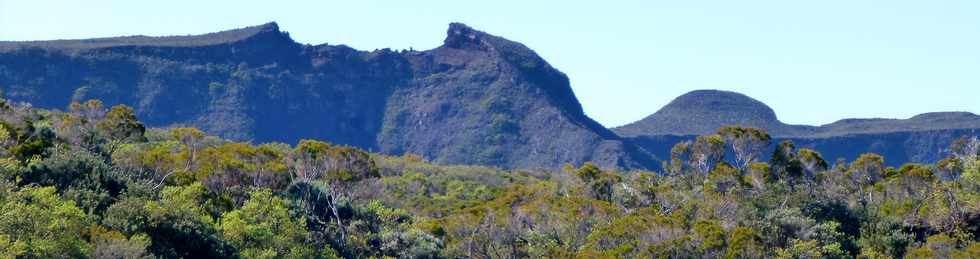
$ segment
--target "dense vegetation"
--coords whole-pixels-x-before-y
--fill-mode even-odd
[[[131,258],[158,257],[267,258],[396,257],[403,258],[622,257],[831,258],[854,257],[980,257],[980,140],[965,137],[951,148],[950,157],[934,165],[910,164],[897,168],[883,166],[885,157],[868,153],[853,161],[826,162],[817,151],[780,143],[772,154],[764,153],[774,143],[766,132],[753,128],[725,127],[712,134],[676,144],[661,173],[605,171],[589,163],[559,171],[503,171],[487,167],[434,165],[414,155],[395,157],[372,154],[354,148],[305,139],[295,146],[273,142],[259,145],[223,140],[192,128],[146,129],[130,108],[122,105],[106,108],[98,100],[72,104],[66,112],[43,110],[3,101],[0,109],[0,257],[52,258],[67,257]],[[770,163],[757,162],[765,155]]]

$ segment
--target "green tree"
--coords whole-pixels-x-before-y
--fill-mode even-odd
[[[699,136],[697,137],[691,148],[692,160],[694,161],[695,167],[701,175],[706,175],[713,170],[716,165],[723,160],[725,153],[725,140],[720,135],[714,134],[715,135]]]
[[[159,192],[160,200],[147,201],[143,207],[143,211],[133,219],[145,218],[144,232],[151,236],[152,241],[151,249],[155,254],[167,257],[183,257],[202,256],[212,258],[230,258],[236,256],[236,251],[228,242],[220,238],[219,233],[215,228],[215,221],[208,208],[215,200],[209,194],[204,186],[198,182],[187,186],[166,186]]]
[[[850,174],[852,179],[856,179],[861,184],[868,185],[872,185],[880,181],[884,176],[884,170],[883,166],[884,162],[884,158],[878,154],[866,153],[858,157],[855,161],[851,163],[848,173]],[[867,201],[869,202],[873,202],[873,188],[868,188]]]
[[[762,152],[770,145],[772,140],[770,136],[765,130],[757,128],[733,126],[725,126],[717,130],[717,134],[721,136],[729,146],[735,156],[735,166],[740,170],[744,171],[749,164],[757,161]]]
[[[46,186],[53,186],[66,197],[75,201],[77,206],[81,207],[90,213],[104,209],[110,201],[112,195],[117,194],[125,187],[113,174],[110,167],[104,163],[104,158],[79,147],[71,147],[59,146],[48,149],[50,157],[30,165],[27,172],[22,178],[22,185],[31,183]]]
[[[605,201],[612,201],[613,191],[613,186],[621,181],[621,177],[613,173],[604,172],[590,162],[587,162],[581,167],[575,170],[575,173],[582,182],[587,185],[593,198]]]
[[[90,223],[86,214],[71,201],[64,200],[59,197],[54,187],[26,187],[20,190],[13,190],[8,186],[0,189],[0,255],[12,257],[45,258],[78,258],[86,256],[91,252],[92,246],[83,238]]]
[[[798,149],[796,157],[798,160],[807,177],[812,178],[818,173],[826,171],[828,168],[828,163],[824,159],[820,153],[814,150],[805,148]]]
[[[904,256],[907,246],[914,241],[914,235],[906,232],[907,228],[901,222],[894,218],[885,216],[876,215],[866,219],[861,228],[860,237],[857,242],[860,245],[862,254],[875,255],[886,255],[895,258],[900,258]]]
[[[248,201],[240,208],[223,214],[217,226],[223,237],[239,250],[242,256],[248,258],[307,258],[320,257],[330,252],[320,254],[308,241],[309,233],[306,232],[306,223],[304,218],[295,216],[290,213],[287,201],[275,196],[267,189],[262,189],[250,192]]]
[[[765,254],[761,242],[761,238],[757,232],[753,229],[748,227],[736,227],[731,233],[729,238],[730,242],[725,258],[759,258]]]
[[[700,247],[707,256],[715,255],[715,258],[726,245],[726,233],[717,221],[702,220],[695,223],[693,229],[695,236],[695,240],[699,242]]]
[[[774,181],[783,180],[788,181],[792,184],[802,177],[802,173],[803,169],[799,159],[797,159],[795,149],[796,149],[795,145],[792,141],[786,140],[780,143],[775,149],[769,163],[771,164],[771,176],[766,178],[774,182]]]
[[[352,185],[357,182],[367,179],[379,177],[378,169],[373,159],[366,152],[350,147],[335,147],[323,142],[312,140],[301,140],[295,149],[290,160],[294,180],[292,185],[298,188],[292,188],[301,199],[301,207],[309,214],[317,215],[322,201],[326,201],[326,207],[330,209],[331,214],[340,231],[342,243],[346,240],[347,230],[339,211],[341,200],[349,199]],[[318,187],[320,182],[325,183],[326,191],[318,191],[324,189]]]
[[[689,141],[683,141],[675,144],[671,149],[670,163],[665,161],[663,167],[670,175],[680,175],[686,172],[695,166],[692,159],[692,148],[693,142]]]
[[[142,123],[136,118],[135,113],[131,107],[121,104],[112,107],[106,114],[104,119],[103,119],[97,123],[98,128],[106,132],[111,139],[124,141],[125,142],[138,142],[145,141],[144,133],[146,129]]]

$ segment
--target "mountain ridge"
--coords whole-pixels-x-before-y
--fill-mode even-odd
[[[786,124],[779,120],[772,108],[760,101],[740,93],[720,90],[694,90],[676,98],[656,112],[636,122],[613,128],[614,132],[625,137],[633,137],[645,135],[698,135],[712,133],[717,128],[727,125],[739,125],[764,128],[774,137],[819,138],[857,134],[939,130],[980,128],[980,116],[972,113],[959,111],[945,112],[931,112],[919,114],[906,119],[874,118],[847,118],[819,126]]]
[[[580,164],[590,161],[607,168],[652,169],[657,164],[648,153],[621,138],[585,115],[569,84],[568,78],[524,45],[456,23],[450,24],[443,45],[426,51],[358,50],[342,45],[312,45],[296,43],[274,23],[195,36],[119,37],[96,40],[2,43],[8,49],[0,52],[0,87],[11,100],[29,102],[44,108],[64,108],[71,102],[98,98],[109,104],[126,104],[132,106],[141,120],[154,127],[197,126],[212,134],[235,140],[295,142],[302,138],[313,138],[390,154],[415,153],[439,163],[488,165],[509,168],[558,168],[567,163]]]
[[[843,158],[848,161],[856,158],[863,153],[880,153],[892,159],[887,164],[897,166],[907,162],[932,163],[944,158],[951,143],[962,136],[977,136],[980,132],[980,116],[967,112],[933,112],[916,115],[907,119],[861,118],[850,118],[819,126],[792,125],[781,122],[775,115],[774,111],[762,102],[740,93],[716,90],[695,90],[678,97],[661,109],[639,121],[611,129],[658,157],[668,157],[672,146],[677,142],[694,139],[698,135],[714,133],[717,128],[728,125],[738,125],[766,129],[774,139],[774,143],[786,140],[793,141],[797,146],[810,148],[822,152],[827,159]]]
[[[0,41],[0,51],[9,51],[30,47],[69,50],[82,50],[117,47],[135,46],[150,47],[196,47],[229,44],[248,39],[264,33],[284,34],[288,38],[288,33],[280,31],[277,22],[269,22],[264,24],[203,34],[190,35],[152,36],[138,35],[80,39],[69,39],[26,41]]]

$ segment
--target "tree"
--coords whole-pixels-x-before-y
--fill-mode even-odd
[[[757,232],[753,229],[748,227],[736,227],[729,236],[730,243],[726,253],[726,258],[761,258],[765,254],[761,242],[761,238]]]
[[[149,259],[156,258],[147,251],[151,241],[147,235],[143,234],[138,234],[128,238],[120,233],[113,231],[105,231],[97,227],[92,239],[95,246],[91,256],[93,258],[115,258],[138,259]]]
[[[135,218],[145,221],[143,229],[151,238],[151,251],[158,255],[173,258],[200,256],[210,258],[231,258],[237,256],[234,248],[228,241],[221,239],[217,230],[214,218],[209,211],[209,205],[215,202],[215,198],[210,196],[205,187],[198,182],[187,186],[166,186],[159,193],[160,199],[147,201],[142,207],[143,212]]]
[[[707,181],[705,181],[705,189],[718,193],[726,194],[735,191],[741,184],[741,174],[738,170],[724,162],[722,162],[712,170],[708,177]]]
[[[80,258],[89,254],[93,247],[83,239],[89,225],[89,219],[81,209],[75,206],[74,202],[61,199],[56,192],[55,187],[28,187],[15,191],[8,187],[0,187],[0,207],[0,255],[12,257],[43,258]]]
[[[744,171],[749,164],[755,162],[759,156],[771,143],[771,137],[765,130],[757,128],[748,128],[736,126],[725,126],[717,130],[717,134],[721,136],[730,147],[735,157],[735,164],[738,169]]]
[[[788,140],[783,141],[776,147],[770,160],[771,167],[772,167],[770,180],[774,181],[783,180],[789,181],[792,185],[798,179],[802,177],[802,166],[800,162],[796,157],[795,146],[793,142]]]
[[[104,142],[104,137],[96,129],[96,124],[105,117],[106,111],[102,102],[98,100],[90,100],[83,103],[74,102],[69,105],[69,112],[61,114],[55,125],[59,135],[70,143],[75,145],[79,145],[91,150],[95,148],[99,142]]]
[[[908,245],[914,241],[914,235],[907,232],[905,227],[900,222],[895,219],[890,217],[873,216],[865,220],[861,228],[859,242],[862,254],[873,255],[886,255],[892,258],[902,258]]]
[[[701,175],[706,175],[714,169],[715,165],[723,159],[725,154],[725,140],[720,135],[714,134],[715,135],[698,136],[693,144],[691,148],[692,158],[696,168]]]
[[[963,161],[975,160],[980,154],[980,138],[975,136],[970,138],[963,136],[952,143],[950,147],[950,151],[952,156],[957,158]]]
[[[366,152],[350,147],[335,147],[323,142],[312,140],[301,140],[295,149],[290,160],[294,178],[293,185],[300,184],[304,186],[317,186],[309,182],[324,182],[329,192],[315,192],[313,188],[293,188],[298,191],[303,203],[302,208],[313,214],[319,206],[318,201],[325,200],[341,233],[341,240],[346,240],[346,228],[340,216],[339,207],[342,199],[350,197],[350,187],[353,183],[363,180],[380,176],[376,164]]]
[[[35,125],[35,121],[30,118],[24,118],[23,127],[16,127],[17,144],[9,148],[8,153],[18,160],[26,163],[29,160],[44,158],[46,149],[54,146],[56,139],[56,134],[52,128],[44,124]],[[11,129],[12,125],[5,125],[4,128]],[[0,125],[4,125],[2,122]]]
[[[575,170],[575,173],[584,184],[589,187],[593,198],[605,201],[612,201],[613,190],[613,186],[621,181],[621,179],[617,174],[604,172],[593,164],[588,162],[581,167]]]
[[[198,155],[201,161],[195,162],[197,170],[193,171],[194,180],[203,182],[208,189],[218,194],[229,198],[237,204],[243,203],[250,189],[259,188],[268,188],[274,191],[282,191],[289,185],[289,173],[285,163],[285,158],[289,151],[288,146],[280,147],[271,144],[267,144],[257,147],[244,143],[227,143],[214,147],[208,147]],[[187,156],[187,152],[182,151],[179,155]],[[178,159],[179,162],[186,159]]]
[[[200,153],[207,147],[204,142],[205,133],[195,128],[174,128],[170,131],[172,139],[180,143],[180,154],[178,154],[179,159],[184,171],[190,172],[191,171],[197,170],[198,166]]]
[[[805,173],[807,177],[811,178],[820,172],[826,171],[828,169],[828,165],[820,153],[814,150],[806,148],[800,148],[797,152],[796,157]]]
[[[763,190],[766,188],[766,184],[771,181],[768,177],[771,177],[771,168],[770,164],[757,162],[758,163],[753,163],[748,166],[748,174],[747,176],[749,184],[754,188],[758,190]]]
[[[248,201],[240,208],[224,214],[219,221],[217,226],[223,237],[239,250],[242,257],[249,258],[313,258],[319,255],[316,249],[308,240],[309,235],[306,231],[306,223],[304,218],[294,216],[290,213],[287,201],[273,195],[268,189],[261,189],[250,193]],[[330,248],[324,248],[327,252]]]
[[[22,177],[22,183],[26,184],[30,183],[56,187],[57,190],[67,198],[74,200],[78,206],[90,213],[104,209],[110,201],[111,195],[119,193],[124,187],[119,179],[111,172],[111,168],[104,163],[104,158],[79,147],[59,146],[48,149],[51,156],[28,166],[29,171]]]
[[[106,113],[105,118],[98,122],[98,128],[106,132],[111,139],[124,141],[125,142],[140,142],[145,141],[144,134],[146,130],[142,123],[138,121],[132,108],[128,106],[120,104],[112,107],[108,113]]]
[[[855,161],[851,163],[849,170],[851,177],[857,179],[861,184],[872,185],[878,182],[883,178],[884,172],[883,163],[884,165],[884,158],[878,154],[866,153],[858,157]],[[873,202],[872,192],[873,194],[873,188],[869,188],[868,191],[867,198],[869,202]]]
[[[670,163],[664,162],[663,168],[671,175],[680,175],[694,166],[692,158],[692,142],[688,140],[676,143],[671,149],[670,154]]]
[[[722,250],[726,245],[726,233],[719,223],[713,220],[702,220],[697,222],[693,225],[693,229],[695,236],[695,241],[699,242],[700,247],[707,257],[719,257]]]
[[[953,180],[958,179],[964,170],[962,161],[955,157],[950,157],[941,160],[936,163],[936,168],[939,174],[939,178],[942,180]]]
[[[113,151],[112,156],[113,165],[118,170],[126,174],[130,181],[151,182],[156,190],[162,187],[168,182],[169,178],[178,171],[186,172],[177,167],[176,160],[178,156],[175,156],[179,149],[178,143],[171,141],[164,142],[155,142],[135,144],[122,144]]]

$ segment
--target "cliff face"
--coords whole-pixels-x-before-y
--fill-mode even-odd
[[[777,137],[772,140],[774,144],[787,140],[793,141],[796,146],[818,150],[831,165],[841,158],[849,162],[854,160],[863,153],[875,153],[883,155],[886,159],[885,163],[889,166],[900,166],[906,163],[933,163],[944,158],[949,155],[948,150],[953,141],[963,136],[980,136],[980,129],[947,129],[945,130],[910,131],[844,135],[828,137],[806,138],[795,138]],[[649,135],[628,138],[630,141],[644,148],[657,157],[668,158],[670,154],[670,148],[678,142],[695,139],[696,135]],[[763,155],[762,160],[768,160],[775,144]]]
[[[627,168],[640,168],[652,163],[620,141],[618,137],[585,115],[570,88],[568,78],[523,45],[478,31],[461,24],[451,24],[444,45],[432,50],[404,55],[412,67],[413,80],[404,87],[398,87],[391,96],[385,118],[384,127],[378,137],[379,149],[392,153],[417,152],[446,161],[468,161],[483,164],[510,164],[520,167],[558,167],[565,161],[594,161],[604,165],[616,165]]]
[[[682,95],[655,113],[637,122],[613,129],[617,133],[627,137],[633,142],[659,157],[669,157],[669,150],[676,142],[693,139],[697,135],[713,133],[718,127],[729,125],[739,125],[766,129],[774,138],[773,143],[791,139],[798,147],[807,147],[821,152],[825,158],[831,161],[838,158],[853,159],[864,153],[870,152],[882,154],[889,160],[885,162],[895,166],[910,162],[929,163],[937,161],[948,155],[946,151],[951,143],[962,136],[977,136],[980,132],[980,116],[964,112],[942,112],[921,114],[908,119],[845,119],[823,126],[789,125],[778,120],[774,111],[763,103],[739,93],[713,90],[698,90]]]
[[[633,169],[656,167],[648,153],[620,138],[585,115],[569,85],[568,78],[523,45],[458,24],[451,24],[443,46],[428,51],[360,51],[341,45],[301,45],[291,40],[275,23],[199,36],[158,37],[125,37],[87,40],[0,43],[0,87],[9,99],[28,102],[44,108],[64,108],[71,102],[98,98],[109,104],[126,104],[134,107],[140,119],[152,126],[165,127],[184,125],[200,127],[207,132],[238,140],[295,142],[302,138],[319,139],[390,154],[416,153],[438,162],[454,164],[477,164],[516,168],[557,168],[566,163],[595,162],[603,166]]]

